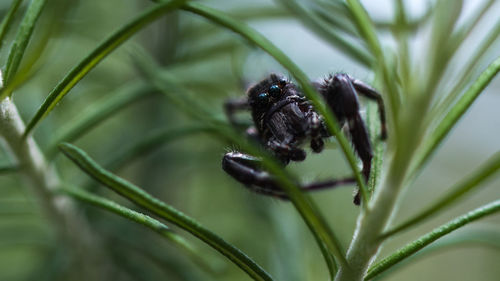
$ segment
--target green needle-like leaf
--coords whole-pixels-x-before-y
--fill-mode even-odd
[[[175,233],[163,223],[151,217],[125,207],[117,203],[102,197],[91,194],[81,189],[65,187],[60,189],[60,192],[65,193],[79,200],[93,205],[109,211],[130,220],[143,225],[151,229],[163,237],[171,242],[182,250],[196,262],[205,268],[212,268],[204,260],[200,259],[197,251],[192,244],[191,244],[181,236]]]
[[[354,24],[355,24],[358,30],[372,54],[374,58],[374,68],[380,72],[382,77],[382,81],[385,88],[386,94],[384,97],[388,97],[387,101],[388,103],[388,111],[392,117],[389,124],[394,123],[398,120],[399,111],[401,103],[401,98],[397,89],[394,75],[392,73],[383,53],[381,44],[378,39],[375,26],[368,15],[364,8],[358,0],[347,0],[347,5],[352,15]],[[397,130],[397,126],[394,126],[393,130]]]
[[[75,140],[103,121],[116,113],[125,107],[139,100],[146,98],[153,93],[152,87],[142,82],[134,81],[121,87],[102,100],[98,100],[94,104],[90,104],[84,112],[68,122],[56,132],[53,143],[50,146],[49,151],[49,155],[53,155],[57,150],[57,145],[62,142],[70,142]]]
[[[202,133],[213,132],[215,128],[201,125],[194,125],[176,129],[169,129],[171,128],[156,131],[144,136],[142,139],[128,147],[111,159],[105,167],[113,171],[130,162],[137,158],[144,156],[161,146],[172,141],[184,138],[195,134]]]
[[[4,86],[9,84],[16,73],[24,54],[38,19],[47,0],[33,0],[29,6],[21,23],[19,27],[15,38],[10,50],[4,74]],[[10,93],[4,92],[0,98]]]
[[[293,12],[305,26],[309,27],[311,31],[316,33],[319,36],[330,43],[331,45],[336,47],[352,58],[357,62],[364,66],[369,67],[372,65],[372,57],[364,50],[360,48],[353,43],[350,42],[340,35],[337,30],[328,25],[311,11],[303,7],[294,0],[279,0],[282,4]]]
[[[443,75],[459,43],[459,35],[453,33],[454,28],[461,13],[463,4],[463,0],[442,0],[436,2],[434,18],[432,28],[431,37],[428,41],[429,58],[430,63],[426,72],[426,85],[422,89],[421,94],[429,105],[439,81],[442,80]],[[443,41],[444,37],[451,37],[449,40]]]
[[[377,110],[377,105],[372,103],[367,106],[367,124],[369,131],[371,143],[373,144],[373,153],[372,168],[370,174],[370,178],[368,182],[368,187],[371,195],[372,195],[380,179],[382,171],[383,158],[384,150],[384,142],[380,138],[380,127],[381,127]]]
[[[0,24],[0,50],[4,42],[3,41],[4,39],[11,26],[12,21],[14,17],[13,17],[23,0],[14,0],[11,4],[11,5],[7,13]]]
[[[392,266],[381,274],[377,275],[374,280],[382,280],[391,273],[395,272],[406,265],[410,265],[416,261],[427,257],[431,254],[437,253],[441,253],[447,250],[451,250],[459,248],[470,247],[485,247],[489,249],[495,249],[500,251],[500,233],[500,229],[492,229],[486,225],[480,225],[474,229],[474,227],[461,230],[446,236],[436,241],[430,245],[422,249],[414,255],[407,258],[399,263]]]
[[[400,232],[423,221],[431,216],[434,216],[447,207],[461,199],[465,195],[469,193],[476,188],[477,188],[484,182],[492,177],[500,168],[500,153],[497,153],[488,160],[486,164],[483,165],[470,176],[459,184],[456,188],[451,188],[452,192],[443,198],[427,208],[418,215],[391,230],[387,231],[382,237],[388,237]]]
[[[500,56],[492,63],[485,70],[469,88],[464,94],[450,110],[436,128],[432,134],[428,137],[428,141],[425,142],[420,152],[417,156],[415,163],[413,172],[415,172],[421,168],[423,164],[425,164],[436,149],[443,140],[476,99],[489,84],[491,81],[497,74],[500,70]]]
[[[109,172],[101,167],[95,162],[84,152],[75,146],[68,144],[61,144],[60,148],[66,156],[76,163],[80,168],[99,182],[138,205],[189,232],[215,249],[225,256],[247,273],[253,280],[272,280],[272,278],[255,262],[239,250],[221,238],[204,227],[193,219],[156,198],[147,193],[143,190],[129,182]]]
[[[487,55],[488,54],[488,50],[492,47],[493,43],[499,39],[500,31],[500,20],[497,20],[496,22],[484,38],[479,47],[473,50],[473,55],[471,55],[464,67],[462,67],[463,70],[461,75],[456,79],[457,83],[445,96],[444,100],[436,105],[428,116],[438,116],[439,113],[443,112],[447,112],[451,106],[456,101],[458,96],[462,93],[464,88],[471,80],[473,75],[477,70],[478,66]]]
[[[396,264],[407,258],[438,239],[455,230],[469,223],[488,215],[492,215],[500,210],[500,200],[497,200],[467,213],[467,214],[461,216],[438,228],[403,247],[374,265],[369,270],[364,280],[369,280]]]
[[[0,168],[0,174],[15,172],[19,170],[20,169],[16,166],[10,165],[1,165]]]
[[[133,35],[146,26],[164,14],[177,8],[187,0],[176,0],[158,4],[140,15],[129,23],[118,30],[96,48],[65,76],[50,93],[28,124],[24,135],[27,135],[55,106],[83,77],[108,55]]]

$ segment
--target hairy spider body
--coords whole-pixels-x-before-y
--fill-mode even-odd
[[[231,123],[237,124],[234,114],[237,110],[251,110],[254,126],[247,129],[247,134],[257,140],[285,165],[292,161],[303,161],[306,157],[306,152],[301,148],[304,144],[308,143],[313,152],[318,153],[324,149],[324,139],[332,136],[327,129],[322,117],[314,108],[311,103],[302,93],[297,86],[282,76],[271,74],[265,79],[248,89],[246,97],[242,99],[228,101],[225,105],[226,113]],[[374,90],[363,82],[352,78],[346,74],[340,73],[330,76],[321,83],[313,83],[335,115],[340,125],[348,127],[353,146],[363,164],[362,174],[368,180],[371,168],[372,150],[367,131],[359,112],[358,93],[378,102],[381,122],[381,137],[386,138],[385,119],[385,113],[381,96]],[[223,155],[222,168],[230,175],[256,192],[283,198],[287,198],[273,177],[261,168],[259,158],[237,152],[230,152]],[[332,180],[301,186],[305,190],[320,189],[355,182],[352,178],[338,180]],[[358,193],[353,201],[357,204],[360,202]]]

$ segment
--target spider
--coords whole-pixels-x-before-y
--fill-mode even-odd
[[[306,151],[300,147],[308,143],[313,153],[320,153],[324,147],[324,139],[331,137],[321,116],[296,85],[283,76],[271,73],[268,77],[248,89],[246,98],[228,100],[225,104],[225,112],[230,122],[234,125],[238,124],[234,113],[241,110],[250,110],[255,126],[250,126],[246,132],[248,136],[258,141],[268,150],[285,166],[291,161],[303,161],[306,157]],[[380,94],[366,84],[343,73],[339,73],[329,76],[320,83],[316,82],[311,83],[323,97],[335,115],[340,125],[348,127],[351,142],[358,156],[362,162],[362,172],[364,179],[368,180],[371,168],[372,150],[366,127],[359,113],[358,93],[378,103],[381,126],[381,138],[386,139],[385,111],[383,102]],[[225,172],[255,192],[280,198],[287,199],[286,195],[273,176],[262,168],[259,158],[239,152],[235,151],[224,154],[222,161],[222,167]],[[316,190],[355,182],[353,178],[347,178],[313,183],[300,186],[304,191]],[[359,206],[360,200],[359,190],[354,198],[354,203]]]

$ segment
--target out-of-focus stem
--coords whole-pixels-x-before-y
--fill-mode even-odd
[[[24,179],[31,192],[38,200],[42,213],[49,221],[60,242],[74,253],[79,264],[76,268],[80,277],[89,280],[101,280],[104,266],[98,262],[101,258],[100,251],[96,242],[92,237],[86,220],[78,214],[71,199],[61,195],[57,195],[54,191],[60,186],[60,179],[54,168],[49,165],[32,137],[23,138],[25,126],[12,100],[7,97],[0,101],[0,138],[5,148],[17,162],[18,172]],[[2,87],[0,72],[0,88]]]
[[[398,167],[402,167],[397,162],[397,154],[391,163],[388,175],[379,187],[375,191],[373,198],[370,202],[369,206],[359,217],[355,234],[347,254],[348,267],[341,268],[338,273],[335,280],[340,281],[362,281],[369,267],[377,255],[381,246],[384,241],[380,239],[380,235],[385,229],[393,215],[398,196],[405,179],[405,170]]]

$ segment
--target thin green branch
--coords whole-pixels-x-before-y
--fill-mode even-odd
[[[25,182],[28,189],[37,200],[35,204],[60,242],[62,246],[70,249],[75,261],[80,264],[79,270],[70,274],[83,274],[94,281],[103,271],[102,267],[95,267],[96,263],[105,267],[107,266],[106,256],[99,247],[100,241],[91,233],[86,220],[77,211],[73,202],[70,198],[54,193],[60,183],[59,175],[46,160],[34,139],[30,135],[26,140],[22,138],[25,126],[11,98],[7,97],[0,101],[0,136],[5,149],[12,157],[18,167],[18,173]],[[0,89],[1,87],[1,71],[0,73]],[[71,231],[77,229],[79,231]]]
[[[144,12],[136,18],[115,32],[96,48],[66,75],[49,94],[34,116],[27,125],[24,135],[26,136],[56,105],[66,94],[98,64],[108,55],[133,35],[161,16],[181,6],[187,0],[176,0],[158,4]]]
[[[374,23],[377,30],[382,31],[389,31],[393,32],[398,29],[404,28],[406,33],[416,33],[422,26],[426,24],[433,14],[434,10],[430,4],[425,12],[420,16],[416,18],[407,18],[406,25],[402,26],[398,25],[397,21],[389,20],[391,21],[378,20],[374,20]],[[401,4],[396,3],[396,6]],[[396,7],[397,10],[400,7]],[[402,0],[395,0],[400,1]]]
[[[37,21],[41,13],[46,2],[46,0],[33,0],[29,6],[22,21],[21,22],[16,35],[14,41],[11,46],[4,74],[4,86],[8,86],[17,71],[29,42]],[[3,92],[0,98],[11,93]]]
[[[424,211],[398,226],[388,231],[382,235],[384,239],[402,231],[419,223],[430,217],[438,214],[438,213],[464,197],[467,194],[479,187],[484,182],[491,178],[500,168],[500,152],[493,156],[470,176],[466,179],[461,181],[456,187],[450,189],[453,191],[424,210]]]
[[[51,55],[48,53],[54,53],[54,49],[51,45],[54,41],[50,39],[59,37],[59,36],[66,25],[61,22],[61,15],[65,15],[68,10],[70,3],[61,4],[62,5],[54,5],[45,11],[44,12],[42,22],[38,22],[37,25],[40,26],[37,30],[36,37],[36,41],[31,43],[29,50],[22,58],[22,62],[10,81],[4,88],[0,90],[0,96],[11,95],[16,89],[25,84],[31,79],[35,77],[39,72],[46,69],[46,64],[43,60],[43,58],[47,58]],[[46,52],[47,49],[50,52]]]
[[[280,8],[282,7],[264,6],[249,5],[243,8],[237,7],[226,12],[234,17],[246,22],[249,21],[261,21],[289,19],[291,18],[291,14],[285,9]],[[184,35],[183,38],[190,42],[198,42],[195,40],[206,40],[216,35],[221,30],[205,24],[194,23],[190,25],[187,25],[183,30]],[[160,0],[150,0],[153,2],[160,2]]]
[[[203,133],[209,133],[214,131],[213,127],[202,125],[195,125],[174,129],[169,128],[158,130],[144,136],[139,141],[124,149],[110,160],[106,166],[109,170],[117,170],[124,165],[140,157],[143,157],[148,154],[157,149],[161,146],[173,141],[196,134]]]
[[[315,1],[314,0],[315,4],[308,4],[307,8],[313,11],[316,16],[330,26],[330,28],[342,30],[348,36],[353,36],[357,37],[358,33],[356,27],[351,24],[349,19],[350,13],[347,7],[344,2],[320,1]]]
[[[372,53],[373,54],[378,57],[383,54],[378,38],[376,34],[376,30],[374,25],[361,3],[357,0],[347,0],[348,7],[354,18],[354,22],[356,25],[361,35],[366,42]]]
[[[487,67],[457,102],[449,111],[423,145],[420,152],[418,153],[412,173],[417,171],[428,161],[430,157],[455,125],[476,99],[489,84],[500,70],[500,57],[499,57]]]
[[[4,174],[8,173],[15,172],[19,171],[19,167],[18,166],[10,165],[1,165],[0,168],[0,174]]]
[[[411,61],[410,49],[408,43],[409,34],[408,31],[408,24],[409,26],[408,18],[403,0],[395,0],[395,19],[396,26],[393,32],[398,44],[398,56],[400,71],[402,87],[404,92],[409,92],[410,85],[408,85],[410,81]]]
[[[453,52],[459,47],[463,45],[463,41],[468,37],[478,24],[484,17],[485,14],[489,11],[491,7],[497,0],[489,0],[484,3],[482,7],[477,8],[477,11],[472,15],[470,17],[458,30],[453,37],[452,42],[456,47]]]
[[[197,249],[185,239],[181,236],[172,231],[169,227],[157,220],[151,217],[125,207],[117,203],[102,197],[91,194],[81,189],[67,187],[59,188],[59,191],[79,200],[109,211],[137,223],[149,228],[164,238],[171,242],[187,254],[191,258],[205,268],[211,269],[210,265],[200,258]],[[213,267],[210,271],[214,271]]]
[[[358,0],[346,0],[347,4],[352,15],[353,21],[362,37],[366,43],[375,59],[374,62],[373,67],[381,73],[383,83],[386,93],[385,97],[388,97],[389,106],[388,108],[392,118],[390,118],[389,123],[394,123],[398,120],[400,104],[401,104],[401,98],[397,89],[395,81],[396,81],[391,72],[376,33],[376,29],[374,24],[361,4]],[[393,130],[397,131],[397,126],[393,126]]]
[[[67,142],[74,141],[93,128],[125,107],[139,100],[144,99],[151,95],[153,91],[152,87],[142,82],[132,81],[134,82],[127,83],[123,86],[109,94],[103,99],[101,99],[90,105],[80,114],[71,120],[65,123],[56,133],[53,141],[49,148],[49,155],[53,156],[57,150],[57,145],[62,142]]]
[[[441,21],[444,15],[454,14],[453,23],[449,24],[448,29],[445,29],[431,39],[436,44],[438,44],[431,48],[436,51],[436,58],[433,70],[438,70],[441,74],[431,73],[430,76],[434,78],[437,84],[442,76],[441,73],[446,70],[448,61],[454,56],[459,47],[463,45],[464,40],[468,38],[471,33],[485,14],[495,2],[495,0],[486,1],[483,6],[478,8],[476,12],[455,32],[452,32],[455,25],[460,15],[460,8],[457,12],[450,13],[449,9],[440,9],[437,6],[436,10],[441,10],[444,14],[436,14],[436,21]],[[448,34],[452,34],[445,44],[445,48],[440,47],[439,38],[442,38]],[[450,2],[454,5],[452,6],[461,8],[462,3],[458,6],[454,0]],[[463,72],[466,73],[471,69],[466,67],[465,67]],[[457,79],[459,85],[463,82],[459,79]],[[448,8],[450,3],[443,4]]]
[[[415,262],[415,261],[426,257],[437,252],[442,253],[443,251],[466,247],[476,247],[480,246],[489,249],[494,249],[500,252],[500,240],[497,238],[500,237],[500,233],[499,229],[489,229],[487,225],[479,225],[476,230],[472,227],[460,230],[460,231],[450,234],[438,240],[417,252],[417,253],[394,265],[382,273],[376,276],[374,280],[379,280],[379,278],[383,278],[405,266]]]
[[[144,77],[148,84],[161,91],[170,103],[174,104],[177,108],[191,117],[198,120],[210,120],[211,122],[216,121],[214,117],[215,115],[213,110],[204,104],[197,102],[197,100],[192,92],[186,90],[170,72],[169,70],[165,71],[159,67],[158,67],[156,62],[152,57],[142,50],[137,50],[133,59],[137,67],[139,74]]]
[[[294,0],[280,0],[279,2],[295,14],[301,22],[313,32],[331,44],[331,45],[336,47],[341,51],[349,56],[357,62],[366,67],[370,67],[373,63],[373,58],[362,49],[347,40],[338,33],[338,31],[327,24],[320,18],[311,11],[303,7]]]
[[[425,86],[421,87],[421,91],[417,93],[421,96],[419,98],[422,102],[422,108],[426,110],[431,102],[436,91],[437,86],[442,79],[444,73],[453,55],[458,48],[461,34],[454,32],[455,27],[462,10],[463,4],[463,0],[442,0],[436,2],[435,12],[430,39],[428,40],[429,64],[426,70],[427,77],[426,78]],[[442,38],[450,37],[450,39],[443,41]]]
[[[11,24],[14,18],[14,15],[18,9],[23,0],[13,0],[9,9],[7,13],[0,24],[0,50],[3,44],[4,40],[4,39],[9,30],[11,26]]]
[[[445,96],[445,99],[441,103],[437,103],[434,107],[429,116],[435,116],[442,112],[448,112],[448,110],[457,98],[462,92],[464,88],[470,81],[473,74],[476,70],[479,64],[488,52],[494,42],[498,40],[500,33],[500,20],[498,20],[494,26],[490,31],[485,37],[481,43],[479,47],[474,50],[474,55],[471,56],[466,65],[462,68],[463,70],[461,75],[456,79],[457,83]]]
[[[368,186],[371,196],[373,195],[374,191],[377,186],[379,182],[381,177],[384,152],[384,142],[380,138],[380,128],[381,126],[377,110],[377,106],[374,102],[367,105],[367,124],[369,131],[370,135],[370,139],[373,146],[373,156],[372,165],[370,173],[370,178],[368,182]]]
[[[144,208],[189,232],[215,249],[225,256],[248,274],[253,280],[272,280],[272,278],[255,262],[239,250],[212,232],[205,228],[195,220],[147,193],[143,190],[129,182],[109,172],[101,167],[84,152],[75,146],[68,144],[61,144],[60,148],[66,156],[74,162],[85,172],[99,182],[138,205]]]
[[[369,280],[422,249],[433,242],[451,232],[465,225],[488,215],[492,215],[500,210],[500,200],[497,200],[467,213],[467,214],[461,216],[440,227],[412,242],[398,250],[393,254],[380,261],[370,268],[364,279]]]

